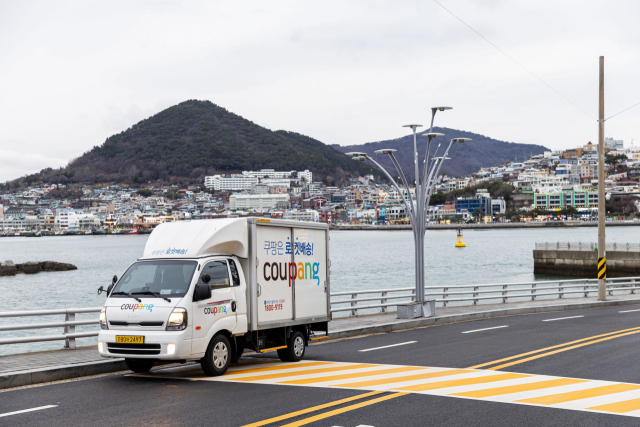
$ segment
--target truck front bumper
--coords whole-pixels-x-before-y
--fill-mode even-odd
[[[98,351],[101,356],[111,358],[124,358],[169,360],[187,360],[191,358],[191,332],[187,330],[181,331],[143,331],[121,330],[100,330],[98,338]],[[144,343],[140,344],[120,344],[116,343],[116,336],[144,336]]]

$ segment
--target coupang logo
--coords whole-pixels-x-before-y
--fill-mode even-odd
[[[152,251],[151,255],[153,256],[164,255],[183,255],[187,253],[189,249],[183,249],[173,248],[169,247],[168,249],[163,249]]]
[[[223,306],[205,307],[204,310],[204,314],[211,314],[215,315],[221,313],[227,314],[227,307],[228,306],[224,305]]]
[[[316,280],[318,287],[320,284],[320,279],[318,275],[320,268],[320,263],[316,262],[312,263],[307,262],[305,263],[272,263],[266,262],[263,267],[263,274],[266,281],[275,280],[288,280],[289,287],[291,287],[291,280],[296,278],[300,280]]]
[[[141,310],[148,310],[149,312],[153,312],[152,311],[154,304],[124,304],[121,306],[121,310],[130,310],[136,312],[134,311]]]

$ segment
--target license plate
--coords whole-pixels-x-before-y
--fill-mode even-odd
[[[116,336],[116,343],[124,343],[139,344],[143,344],[144,342],[144,336]]]

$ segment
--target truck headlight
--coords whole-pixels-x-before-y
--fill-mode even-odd
[[[188,318],[186,309],[182,308],[175,308],[170,315],[167,324],[166,330],[184,330],[187,326],[187,322]]]
[[[106,314],[106,309],[104,306],[101,310],[99,317],[99,321],[100,323],[101,329],[108,329]]]

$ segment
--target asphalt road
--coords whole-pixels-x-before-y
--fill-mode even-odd
[[[289,414],[286,418],[266,425],[355,426],[423,426],[428,425],[467,426],[554,426],[558,425],[603,426],[638,425],[638,419],[619,415],[421,394],[399,394],[387,391],[370,396],[363,390],[260,384],[135,377],[117,374],[100,377],[0,392],[0,426],[139,425],[180,426],[185,425],[242,426]],[[640,384],[640,333],[625,335],[627,329],[640,327],[640,311],[620,312],[635,309],[629,306],[507,317],[460,323],[310,345],[305,358],[309,360],[455,368],[467,368],[493,362],[479,369],[491,369],[506,363],[515,363],[498,370],[511,372]],[[549,347],[554,348],[501,362],[496,361]],[[291,413],[325,404],[332,405],[297,415]],[[5,416],[10,413],[49,405],[58,406]],[[555,347],[572,341],[580,341],[571,345]],[[605,337],[580,340],[611,333]],[[336,401],[353,398],[341,403]]]

